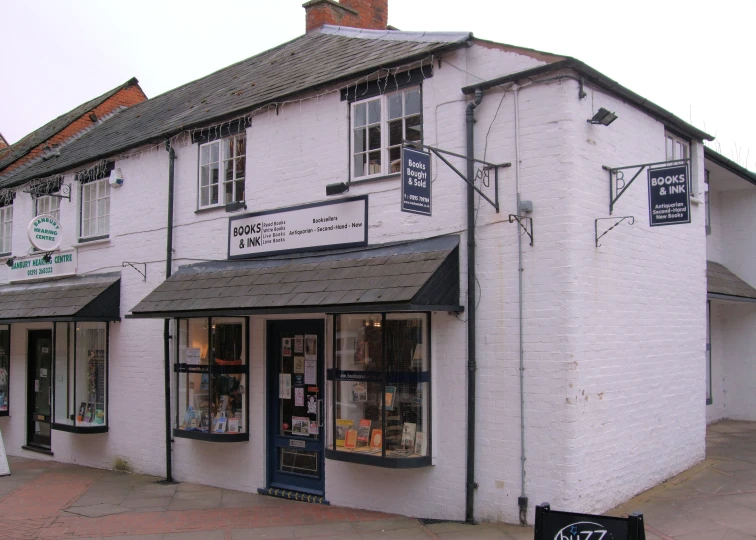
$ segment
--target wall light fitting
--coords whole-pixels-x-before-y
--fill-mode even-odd
[[[618,117],[613,113],[602,107],[594,114],[592,118],[587,120],[588,123],[593,124],[608,126]]]
[[[348,191],[349,189],[349,185],[343,182],[338,182],[340,183],[328,184],[326,187],[326,195],[329,196],[334,195],[338,195]]]
[[[6,260],[6,265],[10,268],[12,268],[15,261],[16,257],[11,257]]]
[[[247,209],[246,201],[235,201],[233,202],[226,203],[225,208],[226,212],[234,212]]]

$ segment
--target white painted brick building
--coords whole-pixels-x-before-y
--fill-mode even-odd
[[[0,178],[0,187],[16,194],[12,204],[12,243],[2,260],[25,259],[29,245],[25,227],[36,211],[26,186],[60,174],[72,190],[71,200],[60,200],[61,251],[77,253],[77,277],[120,271],[120,322],[109,322],[107,432],[92,434],[53,429],[48,442],[53,459],[107,469],[125,461],[132,470],[159,476],[166,474],[163,321],[125,317],[165,281],[169,160],[164,139],[176,150],[172,269],[203,262],[227,266],[229,217],[364,195],[368,196],[368,248],[459,234],[459,314],[436,309],[429,315],[430,397],[423,405],[429,413],[430,464],[413,468],[392,468],[334,459],[335,383],[324,381],[324,441],[333,453],[318,473],[323,489],[299,491],[323,495],[330,503],[429,518],[466,519],[467,411],[467,282],[466,183],[437,157],[432,158],[433,217],[401,212],[399,174],[354,177],[351,97],[357,105],[378,80],[422,90],[422,143],[462,155],[466,150],[465,110],[472,97],[461,89],[491,80],[475,113],[475,158],[512,166],[499,169],[499,212],[475,195],[477,338],[474,519],[518,522],[518,496],[528,496],[527,521],[532,522],[534,505],[547,500],[555,508],[601,513],[704,459],[705,422],[727,417],[751,419],[754,380],[746,308],[713,307],[712,351],[728,351],[728,362],[712,364],[714,404],[705,409],[707,256],[754,284],[756,267],[744,248],[752,191],[711,193],[712,236],[706,236],[703,138],[708,136],[573,59],[476,40],[467,34],[423,34],[326,27],[250,60],[127,110],[63,149],[60,156]],[[172,475],[175,479],[252,492],[273,486],[271,467],[280,466],[271,443],[271,370],[276,368],[268,333],[271,321],[313,319],[325,324],[322,377],[335,359],[335,308],[295,309],[282,312],[248,309],[245,393],[248,440],[228,443],[186,437],[179,433],[184,417],[175,396],[189,388],[171,368]],[[666,133],[672,133],[688,145],[694,194],[690,224],[653,228],[648,225],[648,190],[645,171],[616,203],[612,221],[599,221],[599,235],[623,216],[634,216],[609,232],[596,248],[595,219],[609,217],[609,175],[604,168],[666,161]],[[200,208],[200,142],[241,121],[246,139],[244,212],[230,214],[222,204]],[[9,414],[0,423],[8,454],[41,457],[30,443],[30,432],[37,428],[27,401],[37,376],[29,373],[29,330],[53,328],[50,317],[41,322],[10,322]],[[109,190],[109,230],[99,241],[81,241],[82,189],[76,175],[103,160],[121,171],[123,186]],[[315,83],[290,90],[279,85],[263,96],[239,97],[272,72],[282,81],[333,52],[334,42],[342,50],[373,50],[371,61],[357,55]],[[518,228],[508,217],[517,213],[517,184],[523,201],[532,201],[533,244],[522,236],[522,311],[523,391],[520,395]],[[601,106],[619,118],[609,127],[587,123]],[[348,183],[348,194],[326,197],[326,185]],[[0,283],[10,283],[17,274],[1,264]],[[171,356],[175,356],[178,328],[171,322]],[[478,188],[493,198],[494,178]],[[305,48],[312,53],[308,62],[294,57]],[[464,172],[465,160],[451,157],[451,163]],[[283,64],[271,69],[270,57]]]

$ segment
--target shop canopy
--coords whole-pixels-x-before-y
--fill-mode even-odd
[[[127,318],[162,318],[294,313],[338,313],[384,311],[463,311],[459,304],[459,236],[446,236],[427,240],[355,249],[246,260],[203,263],[182,267],[133,308]]]
[[[120,321],[120,273],[114,273],[67,278],[53,281],[30,283],[23,283],[0,286],[0,323],[64,321]]]
[[[725,300],[751,302],[756,302],[756,289],[737,276],[728,269],[722,265],[711,261],[707,261],[707,282],[708,298]]]

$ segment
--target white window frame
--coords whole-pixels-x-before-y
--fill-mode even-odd
[[[197,209],[221,207],[230,202],[243,202],[246,196],[246,178],[245,174],[246,164],[246,133],[242,132],[234,135],[214,140],[200,145],[198,163],[198,176]],[[225,169],[224,164],[230,162],[232,174],[231,179],[226,179],[224,173]],[[203,154],[207,154],[207,158],[212,158],[212,148],[217,147],[217,160],[209,159],[205,162]],[[213,165],[217,165],[217,182],[213,182],[211,173]],[[238,141],[244,140],[244,153],[239,153]],[[213,188],[217,189],[217,201],[212,203],[213,193]],[[227,155],[230,141],[233,153],[231,157]],[[237,188],[241,184],[243,188],[241,195]],[[207,166],[207,175],[203,176],[203,170]],[[230,187],[230,200],[227,200],[227,195]],[[206,199],[202,199],[206,191]]]
[[[11,202],[4,206],[0,207],[0,254],[12,254],[12,235],[13,213],[13,202]]]
[[[350,156],[349,160],[350,176],[352,180],[358,180],[400,173],[399,156],[390,161],[390,148],[401,148],[401,143],[390,146],[390,123],[402,119],[402,138],[407,135],[407,119],[419,118],[419,138],[416,142],[423,143],[423,116],[422,91],[420,86],[411,86],[397,91],[355,101],[350,104]],[[369,149],[369,135],[368,128],[380,127],[380,148]],[[389,119],[389,103],[395,96],[401,96],[401,115]],[[416,92],[418,96],[418,111],[407,114],[406,109],[406,96]],[[380,119],[371,123],[369,113],[369,103],[380,103]],[[358,156],[368,156],[367,160],[363,162],[363,171],[367,174],[358,174],[358,170],[356,165]],[[356,125],[360,117],[357,112],[357,108],[365,106],[365,125]],[[370,163],[370,154],[379,154],[380,166]],[[358,138],[357,131],[364,131],[364,148],[357,144]]]
[[[82,240],[105,238],[109,236],[110,199],[111,193],[111,189],[108,177],[101,179],[85,183],[80,186],[80,191],[79,238]],[[88,225],[94,220],[96,224],[94,231]],[[92,207],[94,210],[94,215],[89,215]],[[94,192],[94,199],[90,198]],[[102,203],[102,209],[100,203]]]
[[[48,195],[35,197],[35,217],[44,214],[51,215],[60,221],[60,198]]]
[[[665,132],[665,155],[667,161],[680,160],[690,158],[690,143],[684,139],[681,138],[668,132]]]

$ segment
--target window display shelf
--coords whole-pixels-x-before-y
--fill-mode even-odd
[[[202,441],[228,443],[231,442],[245,442],[249,441],[249,433],[243,433],[219,434],[200,431],[185,430],[179,429],[173,429],[173,436],[177,438],[183,438]]]
[[[81,425],[74,426],[65,424],[54,423],[51,425],[51,429],[61,431],[72,433],[81,434],[92,434],[105,433],[109,431],[108,425],[97,425],[90,427],[79,426]]]
[[[354,450],[350,451],[341,449],[335,450],[327,448],[325,452],[325,458],[333,460],[389,468],[405,469],[408,468],[420,468],[427,467],[432,465],[432,456],[422,456],[415,454],[399,457],[392,457],[389,455],[382,457],[380,453],[371,453],[368,451]]]

